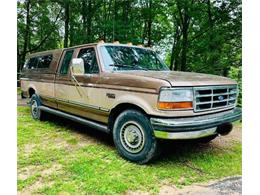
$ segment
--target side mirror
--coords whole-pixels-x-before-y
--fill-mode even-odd
[[[73,58],[72,60],[71,71],[72,75],[84,75],[85,73],[84,66],[84,62],[82,58]]]

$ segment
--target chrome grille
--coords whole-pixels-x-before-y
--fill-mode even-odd
[[[195,112],[207,111],[211,110],[218,109],[233,107],[235,106],[238,93],[237,85],[233,85],[229,86],[215,86],[199,87],[195,87],[194,90],[194,108]]]

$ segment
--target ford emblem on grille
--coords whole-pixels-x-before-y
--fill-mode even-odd
[[[218,100],[222,101],[223,99],[224,101],[224,97],[222,96],[218,96]]]

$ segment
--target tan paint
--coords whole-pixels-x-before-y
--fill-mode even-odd
[[[21,90],[24,91],[29,91],[30,88],[34,89],[37,94],[40,95],[52,97],[54,97],[54,83],[39,82],[26,80],[23,80],[22,82],[23,84]]]
[[[217,85],[229,85],[236,84],[236,82],[235,81],[228,78],[219,76],[206,74],[196,73],[187,72],[169,71],[123,71],[119,74],[127,78],[130,73],[133,76],[154,79],[162,79],[166,80],[173,86],[198,86]]]
[[[26,71],[23,73],[22,86],[22,91],[28,91],[30,87],[34,88],[39,95],[43,97],[44,103],[52,107],[58,103],[58,109],[95,120],[107,123],[108,115],[110,110],[123,103],[129,103],[140,107],[149,115],[164,117],[191,116],[219,112],[231,108],[226,108],[198,113],[193,112],[193,110],[185,110],[165,111],[157,109],[157,101],[159,92],[162,87],[199,86],[216,85],[225,85],[236,84],[236,82],[227,78],[211,75],[193,73],[166,71],[124,71],[116,72],[106,71],[103,64],[102,57],[99,52],[99,46],[105,44],[88,44],[74,47],[74,52],[73,57],[76,58],[80,49],[87,47],[92,47],[96,48],[97,59],[100,70],[99,74],[76,76],[76,78],[82,87],[76,86],[71,79],[70,73],[67,75],[61,75],[57,72],[55,80],[55,74],[44,74],[44,71],[40,73],[34,70]],[[59,70],[58,63],[60,56],[62,61],[64,54],[61,53],[66,49],[51,51],[55,55],[55,59],[51,66],[51,70],[55,71]],[[108,97],[107,93],[114,95],[115,99]],[[34,54],[34,56],[45,54],[49,52]]]

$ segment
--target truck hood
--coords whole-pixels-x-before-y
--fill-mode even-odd
[[[236,84],[236,82],[235,81],[228,78],[214,75],[197,73],[186,72],[172,71],[131,71],[131,74],[128,70],[127,72],[124,72],[132,75],[148,77],[152,78],[161,79],[167,81],[173,86],[195,86],[216,85],[227,85]]]

